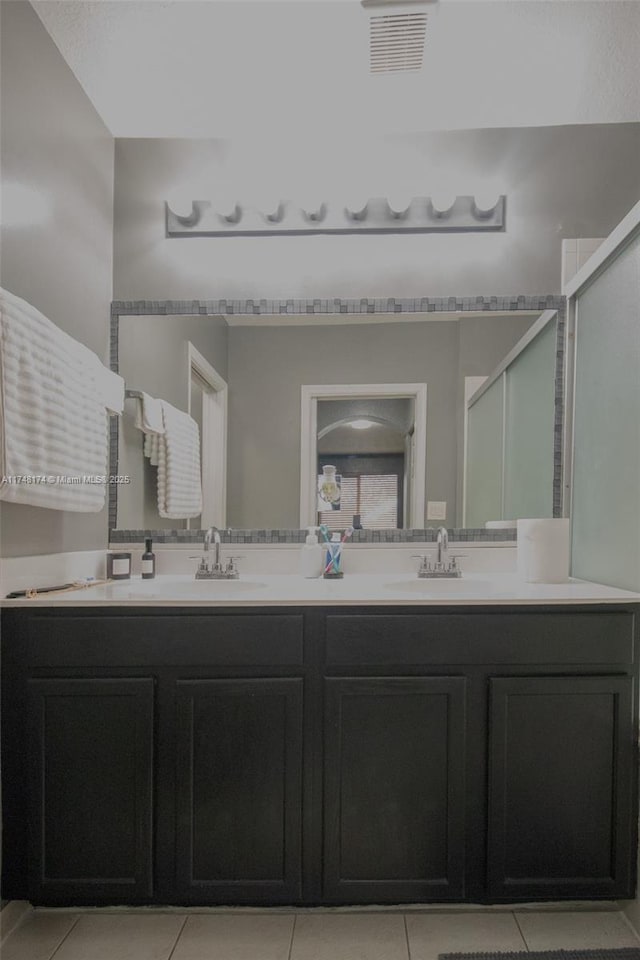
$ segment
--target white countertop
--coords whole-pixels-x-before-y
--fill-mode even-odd
[[[569,604],[640,603],[640,594],[575,579],[562,584],[542,584],[524,583],[513,573],[468,573],[459,580],[418,580],[414,574],[348,574],[340,581],[304,579],[299,575],[244,575],[237,581],[196,581],[192,575],[167,575],[144,581],[138,577],[63,593],[43,594],[33,599],[0,600],[3,607],[206,607],[331,606],[350,605],[383,606],[487,605],[491,606]]]

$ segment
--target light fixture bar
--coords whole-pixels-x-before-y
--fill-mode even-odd
[[[278,210],[278,218],[273,218],[273,211],[244,206],[238,201],[231,216],[221,216],[210,201],[192,201],[192,211],[186,216],[177,215],[165,202],[166,236],[170,238],[278,235],[419,233],[454,232],[496,232],[506,230],[506,196],[500,196],[495,204],[488,209],[478,204],[473,196],[457,196],[455,202],[446,210],[440,210],[429,197],[414,197],[400,217],[385,198],[371,198],[362,207],[358,198],[359,210],[354,210],[345,204],[322,202],[316,211],[308,211],[292,202],[282,203]]]

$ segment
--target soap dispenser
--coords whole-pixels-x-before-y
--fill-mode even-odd
[[[317,532],[319,528],[315,526],[309,526],[305,542],[301,549],[301,573],[304,578],[317,578],[321,576],[323,572],[323,551],[318,539]]]

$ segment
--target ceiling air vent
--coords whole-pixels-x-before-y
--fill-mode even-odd
[[[427,13],[423,10],[416,9],[405,12],[393,12],[391,8],[384,12],[370,16],[370,69],[372,73],[420,70],[422,65],[427,22]]]

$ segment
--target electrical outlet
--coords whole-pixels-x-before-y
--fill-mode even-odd
[[[447,501],[428,501],[427,506],[427,520],[446,520]]]

